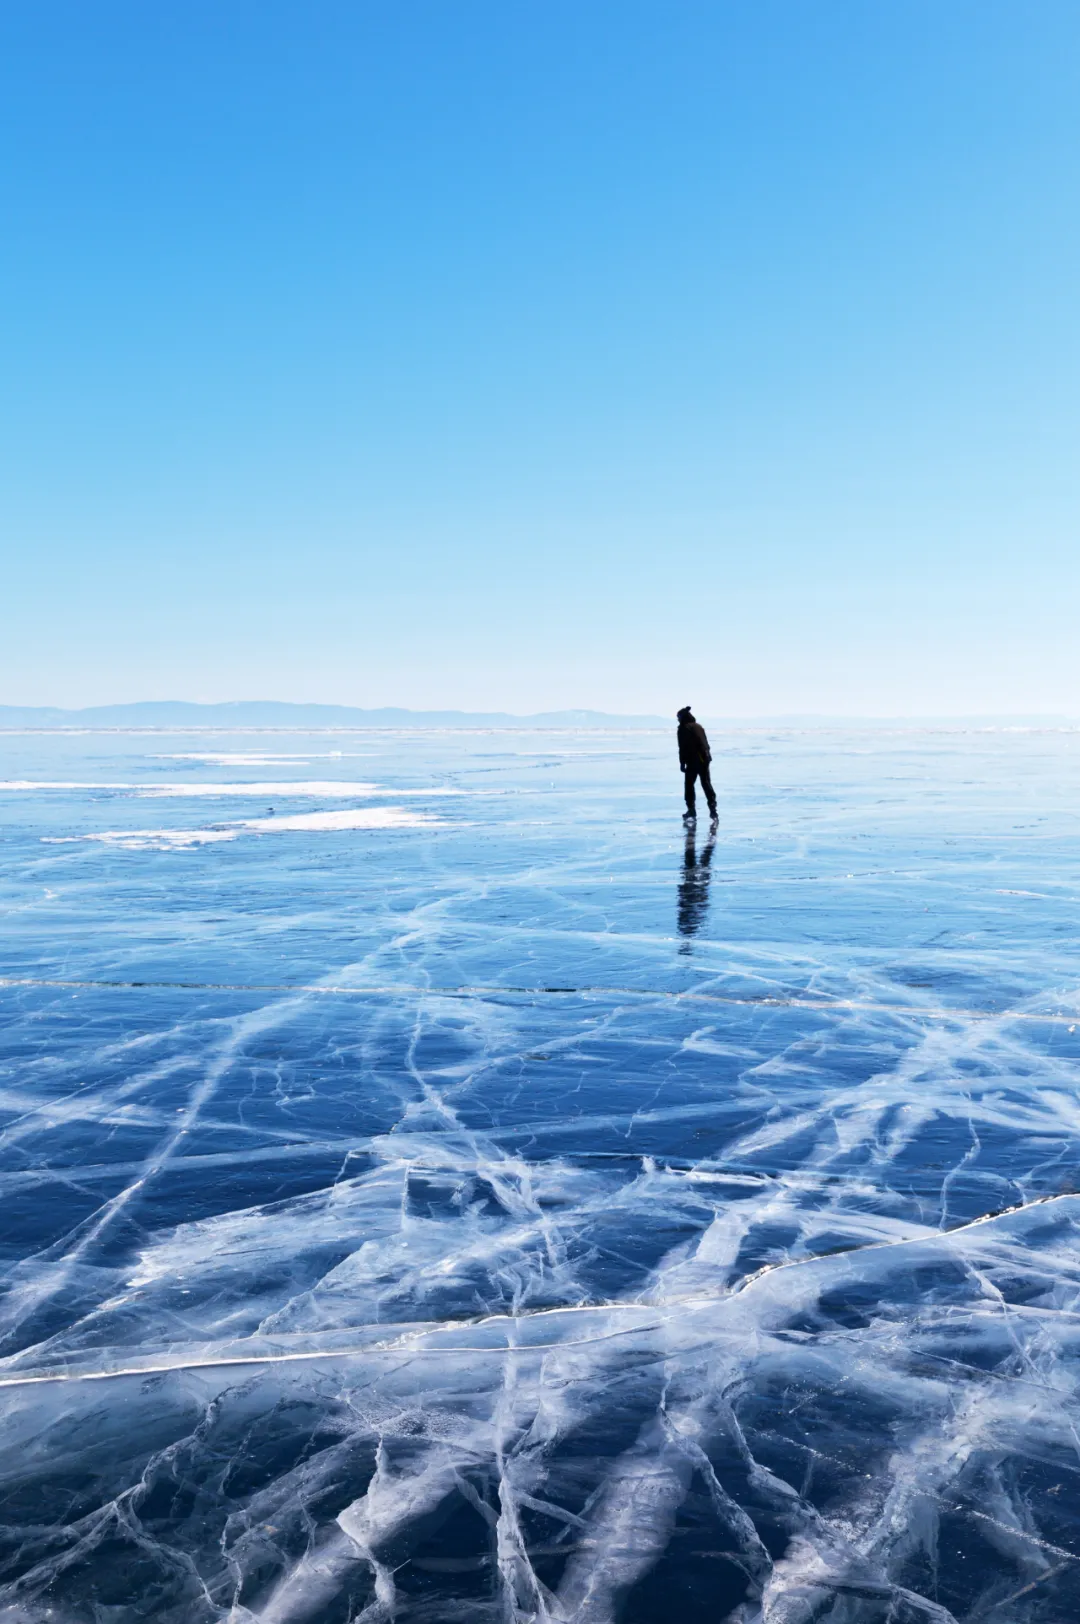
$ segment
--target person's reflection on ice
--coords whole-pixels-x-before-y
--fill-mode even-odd
[[[696,845],[696,828],[692,825],[687,828],[681,876],[678,892],[678,907],[677,930],[682,937],[691,938],[701,930],[707,914],[711,863],[716,840],[716,826],[712,825],[699,855]],[[680,951],[685,953],[690,950],[688,942]]]

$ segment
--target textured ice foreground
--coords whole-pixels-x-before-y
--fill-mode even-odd
[[[346,1624],[346,1620],[830,1624],[1063,1624],[1080,1616],[1080,1181],[1079,736],[1070,734],[749,734],[715,738],[721,826],[683,838],[672,739],[637,734],[7,736],[4,779],[30,786],[0,797],[3,939],[0,1620],[66,1624]],[[230,782],[193,795],[212,763],[228,763]]]

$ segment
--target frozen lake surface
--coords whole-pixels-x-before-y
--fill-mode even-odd
[[[0,777],[2,893],[0,1615],[3,1624],[345,1624],[351,1620],[669,1624],[1065,1624],[1080,1617],[1080,942],[1080,734],[909,732],[714,734],[721,821],[684,838],[673,733],[325,733],[6,735]]]

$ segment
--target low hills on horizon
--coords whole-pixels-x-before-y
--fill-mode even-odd
[[[72,709],[42,706],[0,706],[0,730],[133,729],[180,731],[247,729],[279,730],[452,728],[539,729],[673,729],[674,715],[624,715],[586,709],[570,709],[522,715],[505,712],[433,711],[391,707],[369,709],[340,705],[262,701],[207,703],[184,701],[147,701]],[[848,727],[871,729],[914,726],[946,729],[954,727],[1009,728],[1025,727],[1072,728],[1077,720],[1063,715],[995,715],[947,717],[862,717],[810,714],[718,718],[702,712],[702,719],[712,726],[813,728]]]
[[[504,712],[420,711],[399,707],[367,709],[341,705],[268,701],[243,701],[212,703],[181,701],[148,701],[76,709],[0,706],[0,727],[35,728],[201,728],[226,729],[232,727],[299,728],[518,727],[620,727],[651,728],[669,725],[663,716],[619,716],[592,710],[561,710],[522,716]]]

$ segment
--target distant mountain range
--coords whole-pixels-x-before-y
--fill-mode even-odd
[[[265,701],[249,701],[209,704],[179,701],[152,701],[72,710],[52,707],[0,706],[0,729],[149,729],[153,730],[310,729],[506,728],[511,729],[673,729],[675,718],[656,715],[622,715],[582,709],[519,715],[504,712],[418,711],[395,707],[367,709],[346,706]],[[1061,715],[997,715],[951,717],[867,718],[820,715],[795,715],[721,719],[704,714],[703,720],[711,727],[762,729],[849,728],[864,729],[917,728],[942,729],[1075,728],[1077,720]]]
[[[417,711],[394,707],[368,710],[348,706],[257,701],[210,704],[153,701],[70,710],[51,707],[0,706],[0,728],[148,728],[152,729],[231,728],[422,728],[426,727],[579,728],[650,728],[674,725],[672,720],[657,716],[623,716],[588,710],[565,710],[522,716],[501,712]]]

